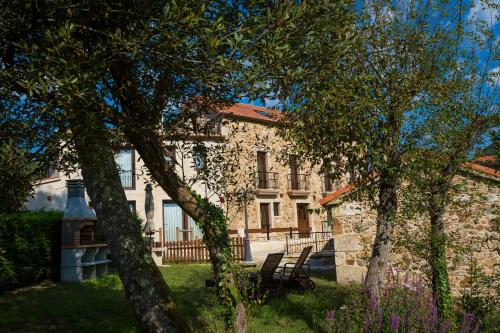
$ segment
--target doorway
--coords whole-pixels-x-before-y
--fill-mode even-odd
[[[264,229],[267,234],[267,238],[269,241],[270,237],[269,233],[270,231],[270,204],[268,203],[260,203],[260,209],[261,229]]]
[[[300,239],[301,238],[306,238],[310,236],[309,223],[308,208],[308,204],[302,203],[297,203],[297,222],[299,234]]]

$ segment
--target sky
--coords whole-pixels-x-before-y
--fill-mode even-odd
[[[469,21],[477,19],[484,21],[488,29],[492,31],[497,44],[500,42],[500,0],[471,0],[468,5],[474,5],[464,14],[464,18]],[[242,103],[246,103],[270,108],[277,107],[279,108],[279,99],[267,98],[263,100],[251,100],[246,97],[239,100]],[[490,59],[487,66],[488,73],[500,75],[500,59]],[[479,55],[481,62],[486,62],[487,55],[483,52]],[[452,6],[455,1],[451,1],[450,3]]]

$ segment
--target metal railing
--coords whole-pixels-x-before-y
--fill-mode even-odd
[[[119,173],[121,182],[124,189],[133,189],[135,186],[134,171],[132,170],[120,170]]]
[[[331,175],[322,175],[321,177],[321,181],[322,191],[325,193],[333,192],[339,189],[341,184],[340,180],[339,180],[335,178]]]
[[[324,231],[322,232],[290,232],[286,235],[285,244],[285,250],[286,254],[295,253],[300,253],[305,247],[309,246],[313,246],[313,251],[317,252],[322,251],[334,251],[334,246],[333,231]]]
[[[278,189],[280,188],[279,179],[279,174],[276,172],[261,172],[259,171],[256,176],[256,187],[259,189]]]
[[[303,174],[293,173],[287,175],[288,184],[288,188],[291,190],[302,190],[306,191],[310,190],[310,175],[308,174]]]

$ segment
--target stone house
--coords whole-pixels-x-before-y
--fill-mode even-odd
[[[500,216],[500,176],[499,165],[495,157],[487,156],[468,163],[464,164],[454,181],[459,190],[453,194],[445,214],[445,231],[455,245],[448,250],[449,277],[453,293],[456,294],[470,282],[468,271],[472,261],[476,262],[483,272],[490,276],[500,276]],[[367,202],[352,201],[352,195],[356,190],[354,186],[347,185],[321,199],[319,203],[329,210],[333,223],[338,281],[360,281],[366,272],[367,260],[370,256],[376,228],[376,213]],[[425,273],[428,267],[422,258],[407,251],[409,245],[421,237],[423,221],[403,221],[395,222],[405,224],[395,228],[394,236],[395,240],[390,260],[394,267],[419,274]]]
[[[210,168],[212,161],[210,155],[211,147],[223,145],[233,145],[236,141],[241,152],[236,163],[240,168],[251,166],[257,172],[247,175],[250,182],[242,185],[252,189],[253,196],[248,203],[250,237],[255,240],[262,240],[282,238],[284,234],[291,231],[304,233],[325,230],[326,215],[318,201],[323,195],[336,191],[335,183],[327,177],[322,177],[319,173],[319,166],[301,165],[292,159],[287,165],[279,162],[278,153],[287,144],[277,135],[275,125],[280,112],[257,106],[238,103],[227,108],[212,110],[206,115],[207,119],[215,121],[214,132],[201,138],[203,147],[194,143],[193,138],[185,136],[166,142],[165,147],[171,151],[175,157],[176,170],[196,192],[210,201],[221,206],[227,205],[229,201],[217,194],[202,176],[204,171]],[[153,221],[155,230],[160,231],[155,234],[155,241],[188,240],[201,238],[201,233],[192,219],[179,208],[160,187],[153,185],[153,193],[155,210]],[[121,180],[131,210],[136,212],[141,218],[145,219],[144,203],[145,199],[145,187],[149,180],[146,169],[138,153],[131,147],[125,147],[116,152],[115,159],[120,169]],[[82,178],[79,172],[67,175],[51,167],[44,179],[40,180],[36,185],[34,196],[27,199],[26,208],[30,210],[41,209],[52,209],[63,210],[66,202],[65,180],[69,179]],[[244,221],[243,207],[241,203],[232,207],[229,227],[232,235],[243,235]],[[234,193],[238,189],[234,186]]]

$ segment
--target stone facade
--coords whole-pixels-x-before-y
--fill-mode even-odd
[[[319,199],[325,194],[323,181],[319,171],[319,166],[312,166],[308,164],[299,165],[299,175],[307,175],[308,190],[292,190],[290,175],[292,171],[290,165],[283,161],[283,150],[286,145],[283,139],[278,136],[275,128],[268,123],[234,120],[230,119],[225,122],[225,128],[234,128],[226,133],[230,141],[242,142],[243,146],[251,148],[250,157],[241,162],[240,166],[246,163],[253,164],[257,171],[257,151],[265,156],[266,170],[272,174],[267,180],[272,177],[272,184],[259,184],[258,173],[250,185],[254,193],[248,203],[250,238],[255,239],[267,239],[267,229],[262,228],[262,220],[261,208],[269,209],[270,231],[270,239],[282,239],[291,227],[293,232],[298,232],[297,204],[307,205],[307,219],[310,232],[331,230],[326,225],[326,212],[319,203]],[[243,233],[244,225],[244,207],[240,204],[229,216],[231,222],[229,227],[233,232]],[[279,205],[275,213],[274,207],[275,204]],[[301,178],[298,182],[302,182]]]
[[[319,166],[301,165],[299,173],[308,175],[310,188],[305,191],[290,191],[287,177],[290,173],[290,167],[278,160],[286,143],[277,134],[272,122],[262,115],[263,108],[245,105],[243,117],[225,114],[220,115],[208,114],[207,118],[219,121],[217,135],[202,139],[208,154],[215,145],[226,144],[233,145],[237,142],[241,142],[240,147],[242,152],[235,164],[246,173],[250,164],[257,171],[256,152],[266,152],[267,171],[276,173],[277,185],[272,191],[259,190],[254,178],[249,184],[239,184],[243,187],[250,187],[257,193],[248,203],[250,235],[252,239],[267,239],[267,230],[261,229],[261,204],[269,204],[270,239],[282,239],[290,227],[295,233],[298,227],[297,214],[297,204],[306,204],[307,221],[310,231],[320,231],[325,229],[326,213],[317,201],[326,193],[322,190],[322,179],[319,173]],[[193,143],[189,138],[166,143],[167,147],[175,147],[176,167],[177,173],[188,182],[195,191],[212,202],[224,208],[231,201],[220,197],[199,175],[193,164]],[[81,178],[81,174],[78,172],[67,175],[62,173],[54,174],[53,177],[41,180],[36,185],[34,196],[27,199],[26,208],[30,210],[41,209],[49,209],[63,210],[66,199],[65,180],[70,179]],[[125,188],[125,193],[130,204],[141,218],[145,220],[144,202],[145,198],[145,186],[150,180],[147,171],[138,153],[134,151],[132,157],[134,186]],[[171,201],[168,195],[158,186],[153,183],[153,193],[155,210],[153,222],[155,230],[165,229],[165,219],[164,204]],[[232,236],[243,235],[244,223],[243,205],[233,205],[228,209],[229,225]],[[249,109],[262,109],[260,113],[248,118],[245,112]],[[156,242],[160,242],[160,232],[155,234]],[[251,151],[250,158],[242,155]],[[274,203],[279,205],[275,214]],[[235,193],[239,186],[233,187]]]
[[[450,240],[448,254],[449,274],[452,291],[455,295],[470,282],[468,271],[473,258],[477,263],[479,268],[486,274],[490,276],[500,276],[500,266],[498,222],[500,207],[500,180],[487,178],[465,172],[461,175],[456,177],[455,182],[459,187],[459,192],[453,195],[447,208],[444,220],[446,233]],[[367,202],[345,202],[332,209],[336,255],[338,281],[360,281],[365,273],[370,255],[376,229],[376,213]],[[394,232],[394,238],[391,259],[391,265],[398,269],[411,272],[417,274],[428,273],[428,265],[415,251],[412,245],[420,241],[426,233],[424,229],[429,224],[419,220],[402,220],[397,222]]]

